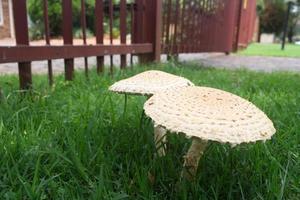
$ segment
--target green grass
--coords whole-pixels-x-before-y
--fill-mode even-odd
[[[283,52],[281,49],[281,44],[266,44],[254,43],[250,45],[244,50],[242,50],[238,52],[239,55],[254,56],[266,56],[285,57],[296,57],[300,58],[300,45],[286,44],[285,49]]]
[[[242,70],[234,71],[201,68],[190,64],[178,65],[169,64],[162,67],[140,67],[122,72],[118,71],[112,79],[109,75],[98,76],[92,71],[89,82],[85,80],[83,73],[77,72],[75,81],[70,83],[64,82],[62,76],[56,77],[55,86],[51,89],[47,87],[46,76],[39,75],[34,77],[34,90],[31,95],[22,95],[18,90],[17,76],[2,76],[0,82],[4,95],[0,107],[0,199],[271,199],[300,199],[300,75],[291,73],[277,73],[267,74]],[[192,80],[196,85],[209,86],[232,92],[252,101],[268,115],[274,122],[277,132],[273,139],[265,143],[245,144],[232,148],[228,145],[212,143],[201,160],[198,174],[194,183],[179,180],[183,157],[191,142],[182,135],[169,134],[167,155],[161,158],[155,157],[155,147],[153,143],[153,127],[149,121],[140,127],[140,118],[145,97],[131,96],[128,99],[127,113],[123,116],[124,96],[110,93],[106,89],[114,82],[145,70],[154,68],[181,75]]]

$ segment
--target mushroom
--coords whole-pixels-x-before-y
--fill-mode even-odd
[[[127,94],[138,95],[144,95],[150,97],[154,94],[158,92],[170,90],[190,86],[194,84],[185,78],[164,72],[155,70],[149,70],[151,71],[146,71],[136,75],[127,79],[122,80],[115,83],[109,88],[109,90],[117,93],[121,93],[125,94],[125,103],[127,99]],[[165,154],[166,130],[158,125],[154,125],[154,138],[159,157],[165,155]],[[126,104],[125,109],[126,111]]]
[[[258,108],[250,102],[236,95],[217,89],[206,87],[189,86],[189,87],[181,88],[158,93],[151,97],[144,105],[145,114],[151,118],[158,125],[165,128],[171,132],[179,133],[183,133],[188,137],[192,137],[192,144],[185,157],[183,170],[181,176],[190,180],[194,178],[196,174],[199,160],[203,154],[208,141],[216,141],[222,143],[229,143],[234,146],[243,143],[255,142],[260,140],[265,141],[271,138],[276,131],[271,120]]]

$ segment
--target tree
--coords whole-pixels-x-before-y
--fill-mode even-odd
[[[296,30],[297,24],[300,19],[300,0],[298,0],[298,8],[297,5],[294,5],[294,8],[293,6],[290,16],[291,14],[288,26],[289,27],[287,36],[288,38],[288,42],[291,43],[293,42],[293,38],[296,33]]]
[[[40,38],[43,37],[44,33],[43,8],[43,0],[29,0],[28,3],[29,15],[32,22],[33,32],[37,34],[36,38]],[[48,2],[48,8],[50,32],[50,36],[58,36],[62,34],[62,0],[52,0]],[[73,26],[74,29],[78,29],[81,26],[80,22],[81,6],[81,0],[72,0]],[[88,26],[94,23],[94,10],[95,0],[85,0],[86,8],[86,17],[90,20],[86,22]],[[92,28],[95,26],[91,26]]]
[[[261,21],[260,27],[262,32],[269,33],[274,33],[278,35],[282,32],[282,28],[284,24],[286,7],[284,1],[276,0],[265,0],[264,3],[264,8],[261,12],[260,17],[260,23]]]
[[[257,9],[260,19],[260,26],[261,32],[270,33],[274,33],[278,36],[281,34],[284,26],[286,15],[287,9],[287,5],[285,0],[258,0],[257,3]],[[295,28],[296,24],[300,17],[300,12],[298,9],[298,12],[292,13],[291,14],[289,19],[288,32],[288,36],[289,42],[292,42],[292,39],[295,33]],[[298,0],[298,4],[300,4],[300,0]]]
[[[29,15],[32,23],[31,28],[31,36],[35,39],[41,39],[44,35],[43,9],[41,9],[43,6],[43,0],[28,0]],[[50,31],[50,36],[60,36],[62,33],[62,0],[52,0],[48,2],[48,8]],[[95,32],[95,0],[85,0],[86,16],[86,24],[88,29],[93,35]],[[73,30],[81,32],[80,27],[81,29],[81,0],[72,0],[73,26]],[[118,36],[119,18],[119,13],[115,12],[114,15],[114,22],[113,26],[114,34]],[[106,34],[109,31],[108,26],[108,19],[107,14],[104,20],[104,27]],[[120,2],[120,0],[113,0],[113,5],[118,5]],[[104,4],[108,5],[108,0],[104,0]],[[127,3],[132,3],[134,0],[127,0]],[[108,12],[106,8],[106,14]]]

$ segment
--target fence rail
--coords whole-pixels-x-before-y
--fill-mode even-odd
[[[146,43],[144,44],[133,44],[127,45],[123,44],[119,45],[93,45],[89,46],[83,45],[72,45],[50,46],[27,46],[5,47],[0,47],[0,57],[1,55],[0,63],[19,62],[25,62],[45,60],[58,59],[70,59],[78,57],[85,57],[98,56],[111,55],[122,54],[120,55],[133,54],[144,54],[153,52],[153,47],[151,43]]]
[[[85,73],[88,77],[88,57],[95,56],[97,61],[96,67],[99,74],[104,71],[104,55],[110,55],[110,73],[114,70],[113,56],[120,56],[120,69],[126,68],[127,60],[126,55],[131,54],[131,63],[133,55],[138,55],[140,62],[159,61],[162,53],[172,54],[215,51],[220,52],[232,52],[236,47],[245,40],[247,45],[253,32],[253,20],[255,16],[255,1],[239,0],[121,0],[117,3],[112,0],[95,0],[94,10],[95,16],[95,45],[87,45],[87,29],[85,0],[81,0],[81,13],[80,17],[83,45],[73,45],[72,0],[62,0],[62,36],[64,44],[59,46],[52,46],[50,35],[51,29],[48,16],[48,0],[43,0],[43,19],[45,31],[45,46],[30,46],[29,41],[26,0],[12,0],[15,30],[16,46],[0,46],[0,63],[18,62],[20,85],[21,89],[27,89],[32,87],[31,61],[48,60],[48,69],[49,85],[53,84],[52,59],[64,59],[65,71],[65,80],[72,80],[74,76],[74,58],[79,57],[84,58]],[[113,25],[115,20],[119,20],[120,44],[114,44],[113,35]],[[104,44],[104,24],[107,20],[109,31],[109,44]],[[132,36],[130,40],[126,39],[128,35]],[[119,17],[115,17],[117,12]]]

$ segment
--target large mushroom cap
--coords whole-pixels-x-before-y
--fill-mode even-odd
[[[111,91],[119,93],[137,94],[146,95],[152,95],[160,91],[165,90],[173,89],[175,88],[188,86],[193,85],[193,83],[186,79],[175,75],[160,71],[152,70],[150,71],[146,71],[142,73],[136,75],[130,78],[119,81],[112,85],[109,89]]]
[[[145,103],[144,107],[146,115],[152,118],[156,124],[164,127],[172,132],[179,132],[184,133],[188,136],[194,136],[206,140],[219,141],[217,142],[236,144],[251,142],[270,139],[271,137],[276,131],[271,120],[263,112],[250,102],[236,95],[221,90],[205,87],[200,87],[192,86],[189,87],[170,90],[156,94]]]

